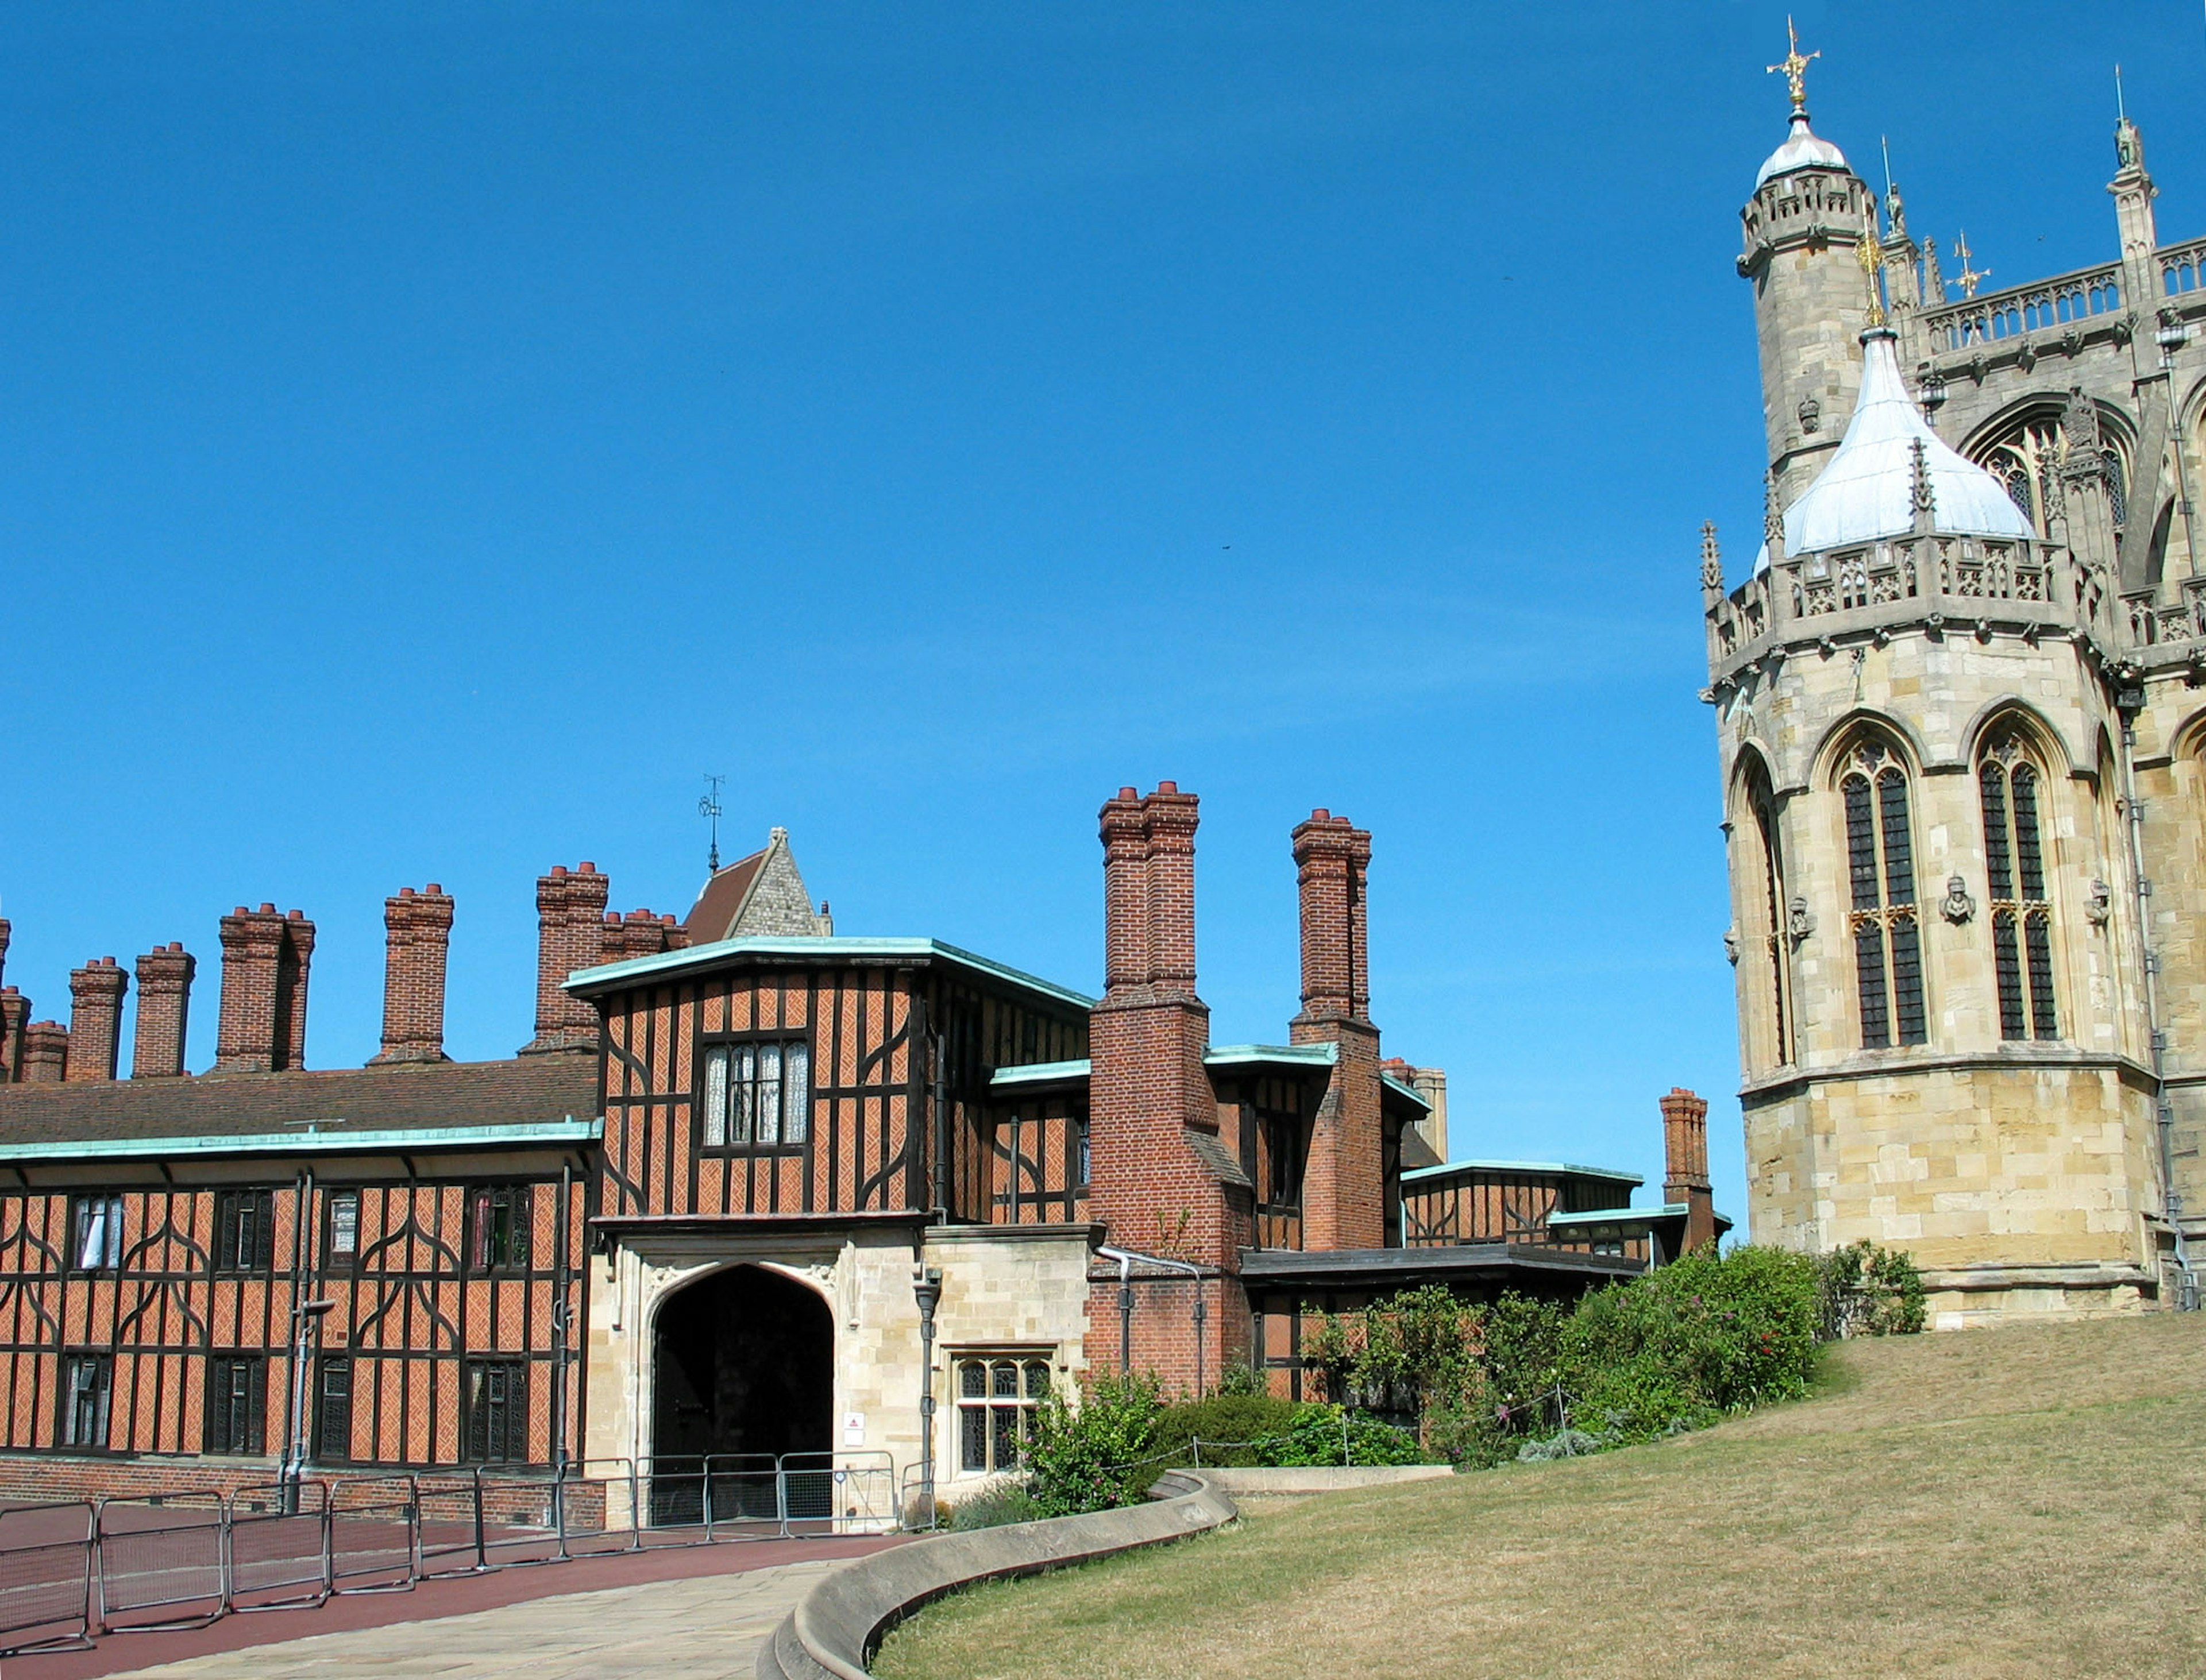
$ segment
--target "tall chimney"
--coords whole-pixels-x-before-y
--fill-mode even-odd
[[[62,1082],[65,1077],[69,1046],[69,1030],[56,1021],[32,1022],[24,1028],[20,1079],[24,1083]]]
[[[279,965],[285,944],[285,918],[277,914],[273,904],[265,903],[255,911],[241,905],[220,920],[223,961],[216,1059],[212,1071],[221,1073],[269,1071],[275,1066]]]
[[[1148,866],[1148,842],[1142,799],[1134,787],[1123,787],[1115,797],[1106,801],[1100,814],[1100,836],[1105,851],[1106,937],[1106,988],[1107,996],[1120,997],[1147,985],[1150,977]]]
[[[0,978],[4,978],[5,958],[11,939],[11,925],[6,918],[0,916]]]
[[[279,1069],[303,1069],[310,964],[316,933],[315,926],[297,908],[288,912],[283,925],[283,942],[278,956],[272,1053],[275,1067]]]
[[[1336,1057],[1328,1087],[1314,1114],[1303,1188],[1303,1244],[1309,1249],[1374,1248],[1384,1245],[1388,1193],[1378,1032],[1369,1021],[1364,902],[1370,835],[1321,807],[1291,832],[1299,890],[1303,1009],[1289,1024],[1291,1044],[1333,1043]]]
[[[442,1045],[450,934],[454,918],[454,900],[432,881],[421,893],[408,886],[386,900],[387,959],[382,1048],[369,1063],[448,1061]]]
[[[14,986],[0,986],[0,1085],[15,1082],[21,1077],[24,1029],[32,1004]]]
[[[1175,782],[1163,781],[1144,803],[1148,843],[1149,981],[1160,996],[1194,997],[1195,983],[1195,837],[1199,821],[1197,795],[1180,792]]]
[[[571,873],[562,865],[539,879],[537,889],[540,928],[536,1035],[520,1054],[596,1048],[599,1038],[599,1018],[594,1006],[564,992],[563,983],[570,973],[598,964],[603,950],[605,914],[609,897],[609,879],[585,861]]]
[[[71,971],[72,1014],[65,1079],[76,1082],[112,1081],[117,1075],[122,1003],[129,976],[110,955]]]
[[[1675,1087],[1660,1099],[1666,1153],[1665,1200],[1669,1204],[1684,1203],[1688,1211],[1683,1248],[1686,1252],[1714,1240],[1716,1234],[1707,1153],[1707,1101],[1689,1089]]]
[[[181,1076],[183,1072],[190,988],[195,974],[195,959],[176,941],[138,957],[135,966],[139,998],[136,1014],[132,1078],[140,1079]]]

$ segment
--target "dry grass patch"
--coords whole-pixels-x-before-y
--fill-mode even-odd
[[[875,1669],[886,1680],[1255,1680],[1255,1677],[1416,1677],[1691,1674],[1696,1677],[2206,1675],[2206,1595],[2198,1562],[2206,1537],[2206,1461],[2187,1449],[2206,1375],[2206,1321],[2156,1318],[1853,1343],[1833,1352],[1833,1379],[1817,1397],[1655,1447],[1310,1500],[1260,1516],[1217,1535],[1034,1581],[984,1587],[929,1609],[891,1637]]]

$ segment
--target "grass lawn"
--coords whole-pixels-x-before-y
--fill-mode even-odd
[[[1212,1536],[1028,1581],[983,1586],[929,1608],[889,1637],[873,1671],[885,1680],[1203,1680],[1577,1676],[2206,1676],[2206,1454],[2197,1439],[2206,1410],[2206,1315],[2155,1317],[1853,1343],[1831,1350],[1820,1395],[1658,1445],[1277,1506]]]

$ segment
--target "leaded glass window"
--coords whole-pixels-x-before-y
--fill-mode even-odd
[[[1032,1435],[1034,1415],[1051,1386],[1050,1366],[1046,1359],[1001,1355],[959,1357],[955,1362],[959,1469],[963,1473],[986,1474],[1017,1469]]]
[[[702,1147],[709,1149],[768,1150],[802,1146],[808,1141],[811,1091],[808,1046],[802,1039],[710,1044],[704,1048],[700,1135]]]
[[[2009,736],[1988,752],[1980,765],[1979,779],[1985,834],[1990,922],[2002,1038],[2008,1040],[2054,1040],[2059,1034],[2051,959],[2050,915],[2041,824],[2042,777],[2018,738]]]
[[[1905,771],[1887,748],[1873,741],[1855,749],[1840,782],[1846,830],[1851,894],[1850,924],[1855,950],[1859,1017],[1863,1045],[1871,1048],[1922,1044],[1928,1039],[1919,910],[1917,895],[1908,783]]]
[[[1774,1034],[1772,1061],[1780,1064],[1791,1062],[1793,1057],[1785,871],[1780,829],[1767,779],[1757,771],[1749,794],[1762,855],[1762,930],[1756,944],[1770,1002]]]

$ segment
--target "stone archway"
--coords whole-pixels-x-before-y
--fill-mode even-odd
[[[754,1465],[756,1455],[822,1452],[831,1450],[834,1394],[833,1317],[818,1292],[778,1272],[750,1264],[712,1273],[668,1296],[657,1313],[653,1337],[653,1458],[661,1475],[686,1461],[742,1455]]]

